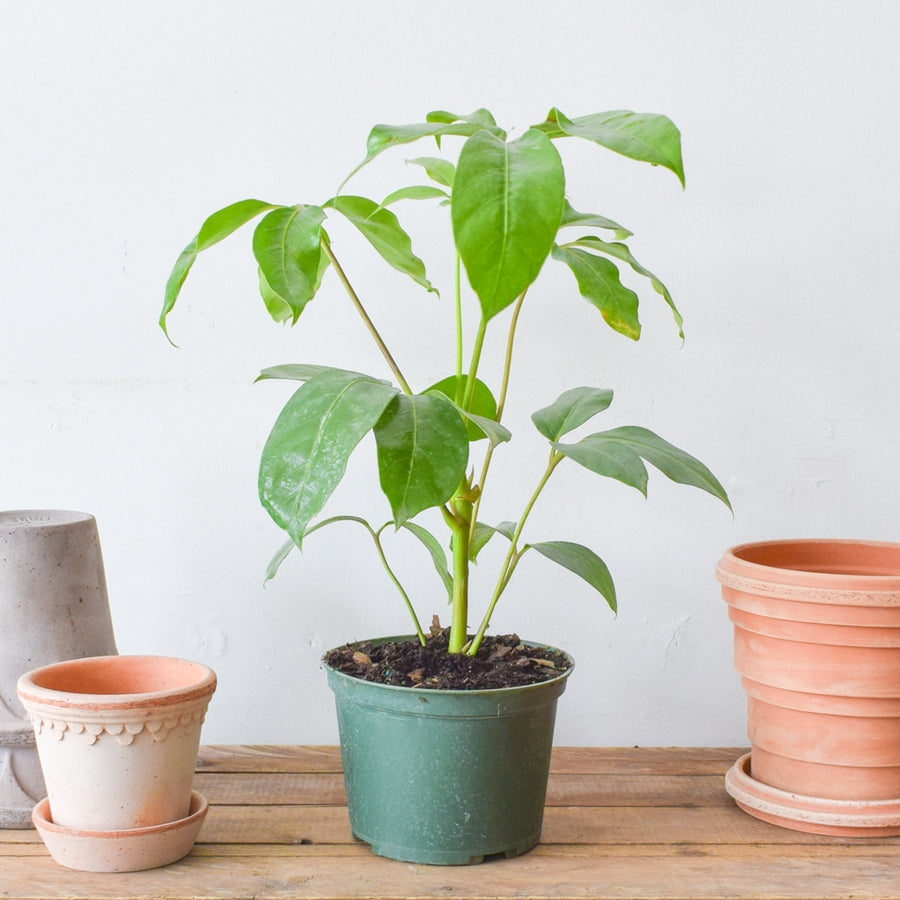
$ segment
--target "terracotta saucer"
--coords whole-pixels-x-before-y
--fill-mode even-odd
[[[750,766],[751,754],[747,753],[738,759],[725,776],[725,788],[742,810],[759,819],[789,829],[811,833],[863,837],[900,836],[900,800],[858,801],[821,799],[792,793],[768,786],[752,778]]]
[[[32,813],[32,820],[53,859],[62,865],[76,870],[98,872],[127,872],[160,867],[179,860],[189,853],[195,842],[208,810],[208,802],[202,794],[193,790],[188,816],[175,822],[137,829],[99,832],[64,827],[51,822],[49,801],[46,797],[36,805]]]

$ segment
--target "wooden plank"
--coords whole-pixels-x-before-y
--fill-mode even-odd
[[[598,775],[551,774],[548,786],[547,805],[552,806],[701,806],[724,806],[732,803],[725,790],[722,776]],[[343,775],[330,773],[266,773],[262,774],[202,772],[195,777],[194,786],[214,804],[271,805],[342,805],[346,803]]]
[[[201,772],[194,777],[194,788],[202,793],[212,804],[247,805],[322,805],[337,806],[347,804],[342,773],[265,773],[261,774],[239,773],[213,773]]]
[[[565,774],[678,775],[724,775],[737,759],[748,750],[744,748],[606,748],[555,747],[551,759],[551,772]]]
[[[372,898],[378,900],[453,898],[484,900],[525,896],[542,900],[565,898],[685,900],[689,898],[755,897],[795,900],[829,897],[863,897],[874,900],[897,897],[897,859],[892,854],[855,861],[852,872],[825,865],[819,860],[774,857],[765,860],[681,857],[659,860],[652,866],[641,856],[607,858],[599,865],[580,859],[525,856],[515,860],[497,860],[477,869],[421,866],[399,863],[372,856],[356,859],[351,866],[342,858],[293,858],[275,857],[216,858],[192,855],[175,867],[112,876],[64,871],[49,859],[4,860],[4,895],[10,900],[52,900],[86,898],[97,900],[167,900],[190,897],[200,900],[224,900],[238,896],[274,900],[290,898]]]
[[[545,812],[542,842],[549,844],[613,845],[642,844],[777,844],[784,845],[839,844],[845,839],[796,832],[770,825],[747,815],[733,805],[719,808],[625,807],[596,808],[582,807],[550,807]],[[199,839],[206,843],[244,844],[309,842],[313,844],[349,843],[353,840],[345,807],[241,806],[216,806],[211,808]]]
[[[855,867],[857,860],[890,856],[900,866],[900,846],[895,839],[852,840],[847,843],[799,844],[709,844],[686,842],[675,844],[602,844],[594,845],[541,843],[527,853],[529,857],[561,857],[600,861],[609,857],[640,857],[652,864],[659,858],[693,856],[707,858],[764,860],[800,857],[833,866]],[[239,857],[295,857],[305,859],[335,857],[350,859],[372,856],[371,848],[360,840],[352,843],[320,844],[225,844],[197,843],[192,852],[193,856],[224,858]],[[28,844],[0,845],[0,859],[48,857],[47,849],[39,842]],[[0,862],[0,875],[4,871]]]
[[[332,746],[284,746],[262,745],[209,745],[200,747],[197,772],[286,772],[342,772],[340,748]]]
[[[597,748],[555,747],[551,759],[551,772],[563,774],[642,774],[659,775],[724,774],[737,758],[747,751],[742,748]],[[327,746],[292,747],[264,745],[212,745],[200,747],[197,772],[258,772],[262,773],[321,772],[340,773],[342,769],[339,748]]]

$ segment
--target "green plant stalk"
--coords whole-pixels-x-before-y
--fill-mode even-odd
[[[521,552],[517,551],[517,544],[527,520],[536,502],[556,467],[565,456],[552,449],[548,464],[540,481],[528,502],[520,518],[510,543],[510,548],[501,570],[501,574],[484,617],[466,653],[473,656],[477,653],[488,627],[495,607],[505,589],[508,585],[519,559],[527,547]]]
[[[482,316],[473,348],[469,371],[467,378],[465,394],[463,399],[462,408],[468,412],[470,409],[475,387],[477,373],[487,329],[487,320]]]
[[[463,326],[461,284],[461,256],[456,252],[455,257],[455,292],[456,314],[456,373],[457,377],[454,401],[461,406],[463,401],[462,379],[463,369]]]
[[[413,621],[417,636],[422,646],[426,645],[426,637],[422,628],[411,601],[407,593],[402,586],[389,564],[383,549],[380,539],[380,533],[389,523],[388,523],[376,532],[370,528],[374,540],[382,563],[388,575],[402,596]]]
[[[322,246],[350,298],[396,378],[403,391],[409,395],[413,393],[411,389],[364,307],[356,292],[339,263],[328,241],[323,234],[322,241]]]
[[[469,569],[469,523],[468,518],[471,514],[472,503],[457,496],[450,503],[450,507],[442,507],[443,517],[451,533],[451,545],[453,584],[451,599],[451,621],[448,652],[459,653],[463,651],[468,639],[468,591]],[[465,480],[460,490],[467,488]]]

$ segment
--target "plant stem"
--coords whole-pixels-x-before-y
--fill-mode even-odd
[[[469,574],[468,551],[468,529],[467,523],[453,530],[451,540],[451,549],[453,561],[453,587],[451,629],[448,649],[449,653],[461,653],[468,639],[467,629],[468,623],[468,578]]]
[[[487,323],[486,319],[482,317],[476,337],[475,344],[473,348],[469,371],[466,383],[466,388],[464,397],[461,405],[464,410],[468,412],[471,405],[475,387],[477,373],[486,333]]]
[[[388,562],[380,538],[380,533],[392,523],[388,522],[376,531],[371,526],[365,519],[355,516],[341,515],[326,519],[318,523],[307,531],[306,536],[327,525],[342,521],[356,522],[364,527],[373,539],[382,564],[389,577],[402,596],[413,621],[416,632],[421,644],[425,645],[426,639],[410,598],[393,571]]]
[[[450,508],[444,506],[442,510],[445,521],[451,532],[451,551],[453,563],[453,587],[451,599],[451,622],[448,653],[461,653],[467,643],[468,615],[469,540],[469,524],[468,517],[471,513],[471,503],[457,497],[451,501]]]
[[[455,261],[455,291],[456,313],[456,339],[457,343],[456,366],[456,373],[457,377],[454,401],[461,406],[463,399],[462,379],[463,369],[463,326],[461,292],[461,256],[456,252]]]
[[[421,645],[425,646],[426,642],[426,638],[411,601],[408,595],[400,583],[387,561],[380,539],[381,531],[392,523],[386,523],[383,527],[376,532],[370,529],[383,565],[389,576],[401,594],[412,618],[417,635]]]
[[[519,520],[510,543],[510,547],[493,595],[484,617],[467,651],[469,655],[474,656],[477,652],[488,628],[493,611],[500,597],[507,586],[522,554],[527,547],[520,552],[516,548],[525,524],[536,502],[556,467],[565,456],[551,449],[550,459],[543,475],[539,483],[528,502]]]
[[[403,391],[410,396],[413,392],[410,387],[372,321],[353,287],[339,263],[327,239],[323,233],[322,240],[322,246],[324,250],[353,303],[392,371]]]

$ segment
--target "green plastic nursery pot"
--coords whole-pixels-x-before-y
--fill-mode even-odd
[[[328,682],[335,695],[350,822],[354,836],[370,844],[375,854],[409,862],[444,865],[474,864],[493,854],[513,857],[531,849],[540,839],[557,703],[572,667],[551,681],[526,686],[479,691],[453,691],[389,686],[353,678],[326,666]]]

